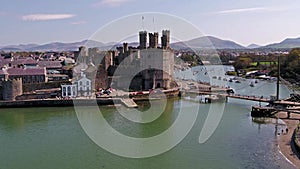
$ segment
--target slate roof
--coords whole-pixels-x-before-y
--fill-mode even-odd
[[[57,69],[63,68],[62,67],[61,61],[39,61],[38,63],[39,67],[43,67]]]
[[[6,70],[4,70],[0,69],[0,75],[3,75],[8,74]]]
[[[46,70],[45,68],[41,68],[37,67],[39,68],[23,68],[25,69],[21,68],[9,68],[7,69],[7,73],[10,75],[17,76],[32,75],[46,75]]]
[[[35,65],[39,63],[35,60],[31,58],[23,58],[25,59],[21,58],[23,59],[19,59],[12,61],[13,66],[14,65],[22,65],[20,64],[27,65],[31,65],[35,64]]]

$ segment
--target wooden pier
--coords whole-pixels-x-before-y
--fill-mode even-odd
[[[272,104],[277,105],[281,105],[286,107],[295,106],[300,106],[300,102],[295,102],[283,100],[277,100],[279,101],[274,101],[274,103]]]
[[[133,99],[127,98],[122,98],[121,101],[126,107],[131,108],[137,108],[138,106],[134,101]]]
[[[257,96],[249,96],[241,95],[229,94],[231,95],[227,95],[226,97],[231,98],[240,99],[252,101],[263,102],[267,102],[268,104],[271,100],[269,98],[265,98]]]
[[[263,102],[269,103],[271,102],[270,98],[269,98],[258,96],[243,95],[235,94],[228,92],[224,91],[219,93],[207,91],[191,90],[184,90],[186,91],[182,91],[187,94],[198,95],[213,95],[224,98],[229,98],[240,99],[252,101]],[[300,107],[300,102],[299,105]]]

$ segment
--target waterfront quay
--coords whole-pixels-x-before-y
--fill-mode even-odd
[[[27,107],[63,107],[74,106],[74,104],[79,105],[87,105],[85,106],[93,105],[97,105],[95,104],[102,105],[111,105],[115,103],[117,103],[115,104],[121,103],[121,98],[96,98],[92,99],[87,98],[83,99],[49,99],[39,100],[35,99],[31,100],[27,100],[7,101],[1,101],[0,104],[0,108],[8,108]]]
[[[154,90],[153,94],[149,91],[131,92],[126,92],[119,90],[114,92],[110,95],[99,97],[91,97],[69,98],[59,98],[37,99],[26,100],[6,101],[0,101],[0,108],[7,108],[28,107],[65,107],[77,105],[90,106],[99,105],[109,105],[122,104],[130,108],[134,108],[138,106],[134,101],[143,101],[151,99],[160,99],[161,94],[164,94],[168,98],[173,97],[177,97],[179,93],[179,89],[171,89],[167,90]]]

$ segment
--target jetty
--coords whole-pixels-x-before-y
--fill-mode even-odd
[[[227,98],[224,100],[227,100],[229,98],[239,99],[252,101],[263,102],[270,103],[271,101],[271,99],[266,97],[251,95],[246,95],[234,94],[232,90],[232,89],[228,88],[230,89],[225,89],[222,91],[218,93],[216,92],[205,91],[193,90],[182,90],[181,92],[186,94],[189,95],[209,95],[208,99],[209,98],[211,98],[211,96],[215,96],[221,98]],[[275,102],[279,104],[281,103]],[[285,101],[284,103],[286,103]]]
[[[122,98],[121,100],[122,104],[129,108],[137,108],[138,106],[134,101],[133,99],[129,98]]]

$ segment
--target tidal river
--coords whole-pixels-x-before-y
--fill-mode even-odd
[[[136,159],[122,157],[112,154],[98,146],[86,135],[79,122],[73,107],[51,108],[20,108],[0,109],[0,169],[51,169],[55,168],[68,169],[98,169],[102,168],[113,169],[152,169],[156,168],[167,169],[180,169],[185,168],[189,169],[200,168],[268,168],[272,169],[281,168],[287,169],[294,168],[281,154],[277,146],[277,136],[274,123],[257,122],[250,117],[251,104],[258,104],[253,102],[229,99],[225,106],[221,120],[212,136],[204,143],[200,144],[198,140],[200,132],[203,127],[204,122],[208,115],[210,104],[203,104],[177,99],[170,99],[162,115],[154,121],[149,123],[141,124],[134,123],[126,119],[118,113],[119,110],[126,112],[131,110],[119,105],[118,110],[112,106],[100,106],[100,109],[107,122],[114,128],[123,134],[135,137],[148,137],[156,135],[169,128],[177,117],[180,106],[184,106],[188,109],[199,105],[199,112],[195,123],[193,127],[184,139],[176,146],[170,150],[164,153],[153,157]],[[270,93],[275,94],[275,82],[259,81],[255,87],[249,87],[249,80],[238,83],[231,83],[230,86],[242,94],[263,95],[268,96]],[[148,109],[150,105],[146,102],[141,102],[138,109],[141,111]],[[286,87],[281,86],[281,94],[283,98],[289,93]],[[154,101],[151,106],[159,106],[161,101]]]

